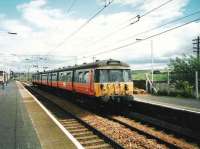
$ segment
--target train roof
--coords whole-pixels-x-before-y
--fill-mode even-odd
[[[53,72],[62,71],[73,70],[82,69],[97,68],[108,66],[116,66],[127,67],[128,69],[129,65],[128,64],[118,60],[110,59],[108,60],[96,60],[95,62],[89,63],[84,63],[80,65],[71,66],[67,67],[64,67],[59,69],[51,70],[43,72],[38,72],[40,73],[44,73]]]
[[[129,67],[129,65],[125,63],[118,60],[108,59],[110,60],[98,60],[94,62],[90,63],[85,63],[81,65],[75,66],[74,69],[81,69],[92,68],[96,68],[106,66],[118,66]]]

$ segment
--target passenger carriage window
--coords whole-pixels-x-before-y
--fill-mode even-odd
[[[62,81],[63,81],[63,73],[61,73],[63,72],[59,73],[59,80]]]
[[[83,75],[82,74],[84,73],[80,72],[78,74],[78,82],[80,82],[80,84],[83,80]]]
[[[66,82],[71,82],[72,80],[72,73],[70,72],[68,72],[66,76]]]
[[[87,72],[84,72],[83,77],[83,83],[89,83],[89,71],[85,71]]]
[[[58,80],[61,81],[65,81],[65,72],[59,72],[59,76]]]
[[[66,72],[62,72],[61,75],[61,81],[66,81]]]
[[[76,70],[75,75],[75,82],[78,82],[78,72]]]
[[[57,73],[52,73],[52,81],[57,81]]]
[[[39,75],[37,73],[37,82],[39,79]]]
[[[47,80],[47,74],[43,74],[42,76],[42,80],[45,81]]]
[[[48,76],[48,82],[51,82],[51,73],[49,73]]]

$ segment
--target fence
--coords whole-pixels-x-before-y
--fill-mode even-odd
[[[155,82],[154,85],[158,90],[158,94],[164,95],[179,96],[190,97],[194,97],[199,98],[198,93],[199,93],[200,85],[200,73],[192,72],[190,73],[173,73],[169,74],[168,80],[165,83],[161,82]]]
[[[198,94],[200,90],[200,73],[199,71],[197,76],[196,72],[184,73],[166,73],[168,72],[164,73],[161,75],[166,75],[165,79],[157,81],[156,82],[156,78],[154,79],[153,86],[156,90],[158,95],[180,96],[189,97],[194,97],[199,98],[199,96]],[[146,77],[146,81],[144,80],[137,80],[133,81],[136,87],[145,89],[151,92],[153,88],[151,86],[151,78],[149,81],[148,77]],[[155,94],[155,90],[153,90],[154,92]],[[146,84],[146,88],[145,86]]]

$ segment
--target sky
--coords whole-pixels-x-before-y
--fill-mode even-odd
[[[106,5],[110,0],[36,0],[1,0],[0,5],[0,69],[9,69],[16,71],[37,70],[36,66],[39,66],[39,70],[46,68],[50,69],[88,62],[95,60],[110,59],[117,59],[128,63],[132,69],[152,69],[151,56],[153,55],[154,61],[153,65],[154,69],[165,68],[171,59],[184,54],[189,55],[193,54],[192,43],[192,39],[196,38],[200,33],[200,21],[196,21],[179,28],[155,37],[143,40],[151,36],[193,20],[200,18],[200,12],[184,19],[177,21],[172,21],[188,15],[195,12],[200,11],[200,0],[173,0],[158,9],[147,14],[146,13],[169,0],[115,0],[88,23],[88,20]],[[17,35],[6,34],[8,32],[16,32]],[[159,28],[156,28],[171,21],[173,22]],[[143,16],[138,20],[137,15]]]

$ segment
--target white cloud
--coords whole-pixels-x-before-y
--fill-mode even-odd
[[[127,12],[120,12],[113,14],[102,14],[97,17],[89,24],[74,36],[68,39],[60,46],[56,48],[60,43],[87,20],[83,18],[76,19],[72,17],[64,15],[63,10],[53,8],[48,6],[48,1],[44,0],[35,0],[27,3],[16,6],[21,13],[21,17],[19,20],[7,19],[3,18],[0,24],[0,27],[6,30],[16,31],[20,34],[15,37],[5,36],[7,37],[0,37],[1,48],[5,50],[0,52],[20,54],[28,54],[43,55],[47,54],[54,55],[49,58],[49,65],[72,65],[74,62],[74,57],[66,57],[69,56],[77,56],[82,59],[77,62],[81,63],[84,61],[91,62],[92,58],[85,59],[82,57],[109,49],[115,48],[133,41],[137,38],[145,38],[148,34],[131,38],[128,40],[120,42],[122,39],[158,25],[170,19],[174,19],[183,15],[183,10],[189,0],[177,0],[170,3],[170,4],[143,18],[137,23],[109,37],[105,37],[107,40],[96,41],[102,38],[106,35],[115,31],[123,26],[127,25],[131,22],[123,22],[138,14],[138,12],[135,13],[126,11]],[[154,39],[154,56],[160,58],[168,58],[185,51],[183,49],[191,45],[191,39],[198,34],[197,32],[200,28],[200,23],[193,23],[183,28],[161,36]],[[131,62],[130,60],[145,59],[147,64],[130,64],[134,68],[143,68],[140,66],[149,66],[150,48],[150,41],[144,41],[129,47],[125,47],[115,52],[107,53],[98,56],[94,56],[98,59],[114,58]],[[162,3],[164,1],[146,0],[144,4],[139,7],[141,14]],[[116,3],[126,5],[131,4],[138,5],[142,2],[138,0],[121,0]],[[15,60],[17,65],[20,61],[19,59],[23,60],[26,57],[21,57]],[[42,65],[47,65],[47,61],[41,61]],[[13,58],[9,59],[10,61],[9,65],[13,64]],[[37,63],[37,57],[34,57],[34,63]],[[155,67],[163,66],[163,63],[161,63]],[[68,61],[69,59],[73,59],[72,61]],[[59,57],[61,56],[67,56],[65,57]],[[149,34],[155,33],[158,31]]]

